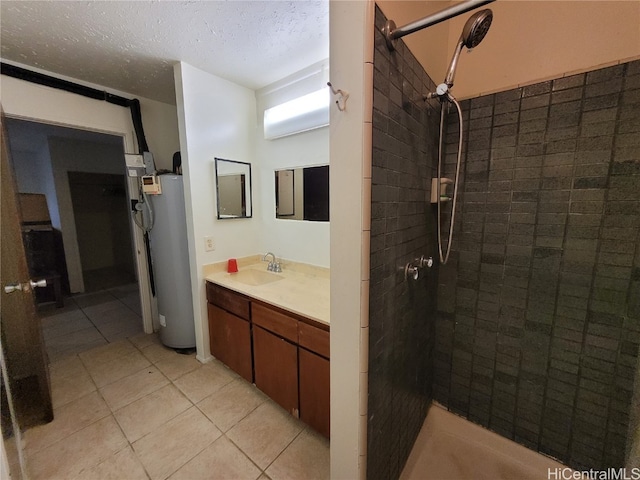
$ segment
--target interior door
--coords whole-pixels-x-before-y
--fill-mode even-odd
[[[0,112],[1,146],[1,208],[0,227],[1,231],[0,250],[0,282],[2,286],[0,293],[0,326],[2,345],[4,351],[9,385],[13,399],[18,423],[22,429],[53,420],[53,413],[49,377],[40,320],[36,312],[33,290],[30,280],[20,226],[20,216],[13,173],[10,165],[5,126],[5,116]]]

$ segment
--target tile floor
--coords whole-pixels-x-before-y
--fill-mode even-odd
[[[138,287],[136,283],[99,292],[66,297],[64,308],[57,309],[54,304],[45,305],[38,310],[42,319],[43,335],[50,362],[56,362],[68,356],[80,353],[86,350],[143,332]]]
[[[43,319],[47,348],[53,356],[50,368],[55,420],[49,424],[26,430],[24,439],[27,467],[31,479],[84,479],[91,480],[114,479],[269,479],[329,479],[329,442],[284,411],[256,388],[217,361],[202,364],[192,355],[181,355],[161,345],[156,335],[130,334],[115,327],[121,317],[126,316],[127,294],[110,291],[69,302],[64,312],[57,311]],[[65,337],[83,340],[75,343]],[[127,306],[135,314],[135,305]]]

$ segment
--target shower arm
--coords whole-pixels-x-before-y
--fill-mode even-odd
[[[400,27],[396,27],[394,20],[387,20],[381,32],[384,34],[388,49],[393,52],[397,39],[425,28],[457,16],[492,2],[496,0],[468,0],[466,1],[446,8],[424,18]]]

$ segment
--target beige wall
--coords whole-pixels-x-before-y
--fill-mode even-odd
[[[483,42],[469,55],[464,50],[460,57],[453,94],[460,99],[467,98],[583,71],[640,57],[640,1],[578,1],[500,0],[486,6],[494,11],[494,19],[490,30]],[[441,82],[465,22],[472,12],[405,37],[408,46],[436,83]],[[424,16],[419,10],[441,10],[442,2],[383,1],[378,3],[384,13],[400,26]],[[443,57],[432,49],[441,48],[441,39],[431,40],[429,35],[439,36],[447,35],[447,54]]]

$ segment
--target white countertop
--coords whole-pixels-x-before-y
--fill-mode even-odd
[[[205,266],[204,270],[205,280],[238,292],[252,298],[284,309],[327,325],[330,325],[330,288],[329,269],[282,260],[282,272],[272,274],[279,276],[280,280],[260,285],[251,285],[237,280],[235,274],[226,272],[227,261]],[[267,263],[261,261],[258,255],[237,260],[239,272],[252,269],[267,272]]]

